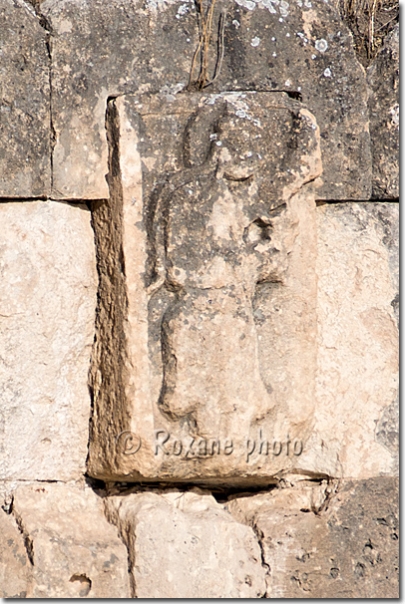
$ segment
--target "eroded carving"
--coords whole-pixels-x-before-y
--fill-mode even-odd
[[[126,287],[124,333],[119,339],[120,355],[96,342],[94,358],[94,433],[91,440],[89,470],[92,475],[154,479],[248,480],[250,476],[268,476],[298,461],[278,456],[273,468],[258,446],[247,455],[247,445],[264,440],[283,442],[304,438],[311,425],[313,369],[314,279],[311,272],[314,262],[314,191],[311,182],[321,174],[319,132],[312,114],[283,94],[249,93],[225,93],[218,95],[194,94],[161,96],[125,97],[114,102],[113,111],[111,193],[113,224],[94,214],[101,258],[103,241],[107,242],[121,232],[123,241],[116,246],[120,275],[105,278],[106,289],[100,296],[121,306],[123,297],[112,294],[124,276]],[[259,310],[254,306],[257,290],[270,283],[280,284],[279,301],[284,311],[285,333],[291,333],[287,358],[269,321],[274,310],[262,303]],[[104,423],[111,437],[128,432],[143,444],[135,454],[102,436]],[[297,372],[297,361],[305,366],[306,375],[297,388],[290,376]],[[254,315],[260,312],[268,313],[265,341],[261,341],[263,327]],[[276,356],[283,365],[282,377],[271,367]],[[203,454],[198,443],[207,443],[215,455]],[[121,357],[123,364],[115,370],[113,383],[110,368]],[[298,319],[302,332],[296,338]]]
[[[161,328],[163,379],[159,400],[159,408],[175,420],[187,417],[190,427],[199,434],[221,434],[225,417],[227,430],[234,423],[249,424],[264,417],[274,406],[274,402],[260,375],[257,335],[252,304],[257,284],[269,281],[281,281],[288,265],[288,255],[295,237],[297,224],[292,217],[282,196],[276,198],[269,185],[274,178],[274,163],[269,155],[269,129],[265,119],[255,119],[225,100],[213,106],[205,106],[190,117],[185,130],[183,153],[184,169],[167,175],[164,183],[153,190],[150,203],[156,206],[149,234],[153,258],[150,264],[150,290],[162,283],[166,290],[173,293],[173,298],[163,315]],[[294,125],[299,132],[299,119]]]

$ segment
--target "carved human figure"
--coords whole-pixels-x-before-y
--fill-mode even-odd
[[[281,280],[287,266],[287,258],[294,236],[290,213],[284,200],[269,197],[268,183],[275,177],[266,154],[266,139],[270,134],[265,124],[224,101],[213,107],[206,107],[190,119],[185,138],[185,169],[169,177],[158,193],[159,198],[154,216],[155,280],[160,276],[165,288],[175,293],[176,299],[165,312],[162,322],[163,381],[159,401],[161,410],[175,420],[186,419],[198,435],[217,437],[225,432],[229,435],[233,424],[249,426],[269,413],[274,405],[270,388],[266,388],[260,374],[257,331],[253,313],[253,302],[258,282]]]

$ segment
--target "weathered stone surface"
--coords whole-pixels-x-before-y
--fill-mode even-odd
[[[227,13],[227,26],[225,30],[225,49],[222,73],[218,80],[218,86],[258,90],[283,90],[300,97],[315,117],[320,128],[324,184],[317,193],[318,199],[369,199],[371,191],[371,158],[368,125],[366,76],[355,55],[352,36],[347,26],[341,21],[338,10],[331,3],[324,0],[284,2],[237,0],[223,3]]]
[[[25,598],[27,594],[31,571],[30,562],[24,544],[23,537],[13,517],[0,510],[0,597],[5,598]]]
[[[51,151],[49,65],[49,58],[47,48],[47,32],[40,26],[39,21],[27,3],[21,0],[0,0],[0,54],[1,58],[0,75],[1,84],[0,91],[0,197],[43,197],[50,194],[51,182]]]
[[[41,10],[50,21],[54,34],[51,44],[53,93],[53,122],[56,138],[53,163],[53,194],[54,198],[88,199],[107,198],[109,193],[105,177],[108,170],[108,152],[105,128],[105,116],[108,97],[127,92],[157,90],[166,86],[175,85],[181,89],[187,85],[191,60],[197,41],[197,26],[193,2],[167,4],[152,1],[114,0],[107,3],[102,0],[47,0],[41,4]],[[160,9],[164,4],[168,12]]]
[[[94,238],[90,223],[90,212],[84,207],[52,202],[0,203],[0,273],[2,286],[0,292],[0,428],[1,434],[0,479],[65,480],[80,476],[84,470],[87,451],[90,399],[87,383],[95,316],[97,282],[95,261]]]
[[[397,472],[397,452],[395,419],[398,415],[398,331],[395,308],[398,304],[398,228],[399,220],[398,203],[344,203],[318,206],[318,248],[317,267],[318,289],[318,343],[317,348],[318,368],[316,388],[316,412],[312,436],[307,443],[301,460],[305,467],[316,467],[318,472],[346,478],[364,478]]]
[[[266,480],[281,469],[296,467],[302,448],[297,439],[307,438],[313,419],[316,354],[315,206],[313,182],[321,173],[318,129],[310,112],[284,94],[228,93],[221,95],[180,95],[176,97],[124,97],[111,104],[109,136],[111,145],[110,202],[101,204],[94,212],[100,279],[98,322],[91,380],[94,402],[89,472],[99,478],[229,481]],[[280,327],[279,315],[285,302],[285,316]]]
[[[375,199],[399,198],[399,25],[396,25],[392,32],[388,36],[384,46],[368,69],[367,78],[370,91],[369,105],[370,115],[370,132],[372,147],[373,169],[373,189],[372,194]]]
[[[265,570],[262,566],[260,549],[252,529],[235,521],[211,495],[195,489],[187,492],[173,491],[164,493],[148,492],[112,497],[107,500],[107,515],[118,527],[128,546],[134,593],[137,598],[261,598],[265,591]]]
[[[30,485],[19,486],[14,494],[13,513],[23,531],[26,543],[29,549],[32,563],[32,582],[26,595],[30,598],[130,598],[127,552],[114,527],[109,524],[104,516],[102,500],[89,488],[73,484],[53,484],[37,483]]]
[[[197,81],[202,85],[215,78],[208,90],[212,92],[231,90],[286,91],[296,98],[301,98],[315,116],[320,127],[324,170],[324,185],[317,194],[320,199],[369,199],[371,192],[371,157],[369,141],[366,76],[354,53],[352,35],[332,4],[318,0],[279,4],[268,0],[240,0],[215,3],[209,38],[201,38],[202,27],[201,16],[191,0],[146,1],[116,0],[106,3],[101,0],[46,0],[40,7],[52,26],[52,104],[56,143],[53,160],[53,197],[64,199],[105,198],[109,195],[106,180],[108,151],[105,129],[105,111],[108,97],[129,93],[160,92],[164,94],[175,94]],[[200,58],[197,51],[206,47],[207,73],[199,73]]]
[[[398,497],[398,482],[396,478],[380,477],[367,480],[320,487],[300,487],[288,488],[252,497],[237,498],[226,505],[237,519],[253,526],[260,538],[264,561],[268,566],[266,598],[399,598],[399,559],[398,536],[399,520]]]

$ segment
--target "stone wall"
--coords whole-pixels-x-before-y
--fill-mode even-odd
[[[352,33],[333,0],[32,0],[0,0],[0,276],[0,596],[21,598],[398,598],[398,368],[399,252],[398,81],[399,31],[395,22],[376,56],[364,67],[356,53]]]

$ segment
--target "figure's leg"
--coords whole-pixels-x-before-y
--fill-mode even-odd
[[[246,431],[252,422],[262,417],[272,409],[272,400],[260,376],[257,336],[250,301],[242,290],[235,288],[192,290],[166,312],[162,325],[162,341],[164,374],[160,400],[161,410],[177,420],[191,413],[201,436],[216,436],[232,431],[232,426],[246,425]]]

